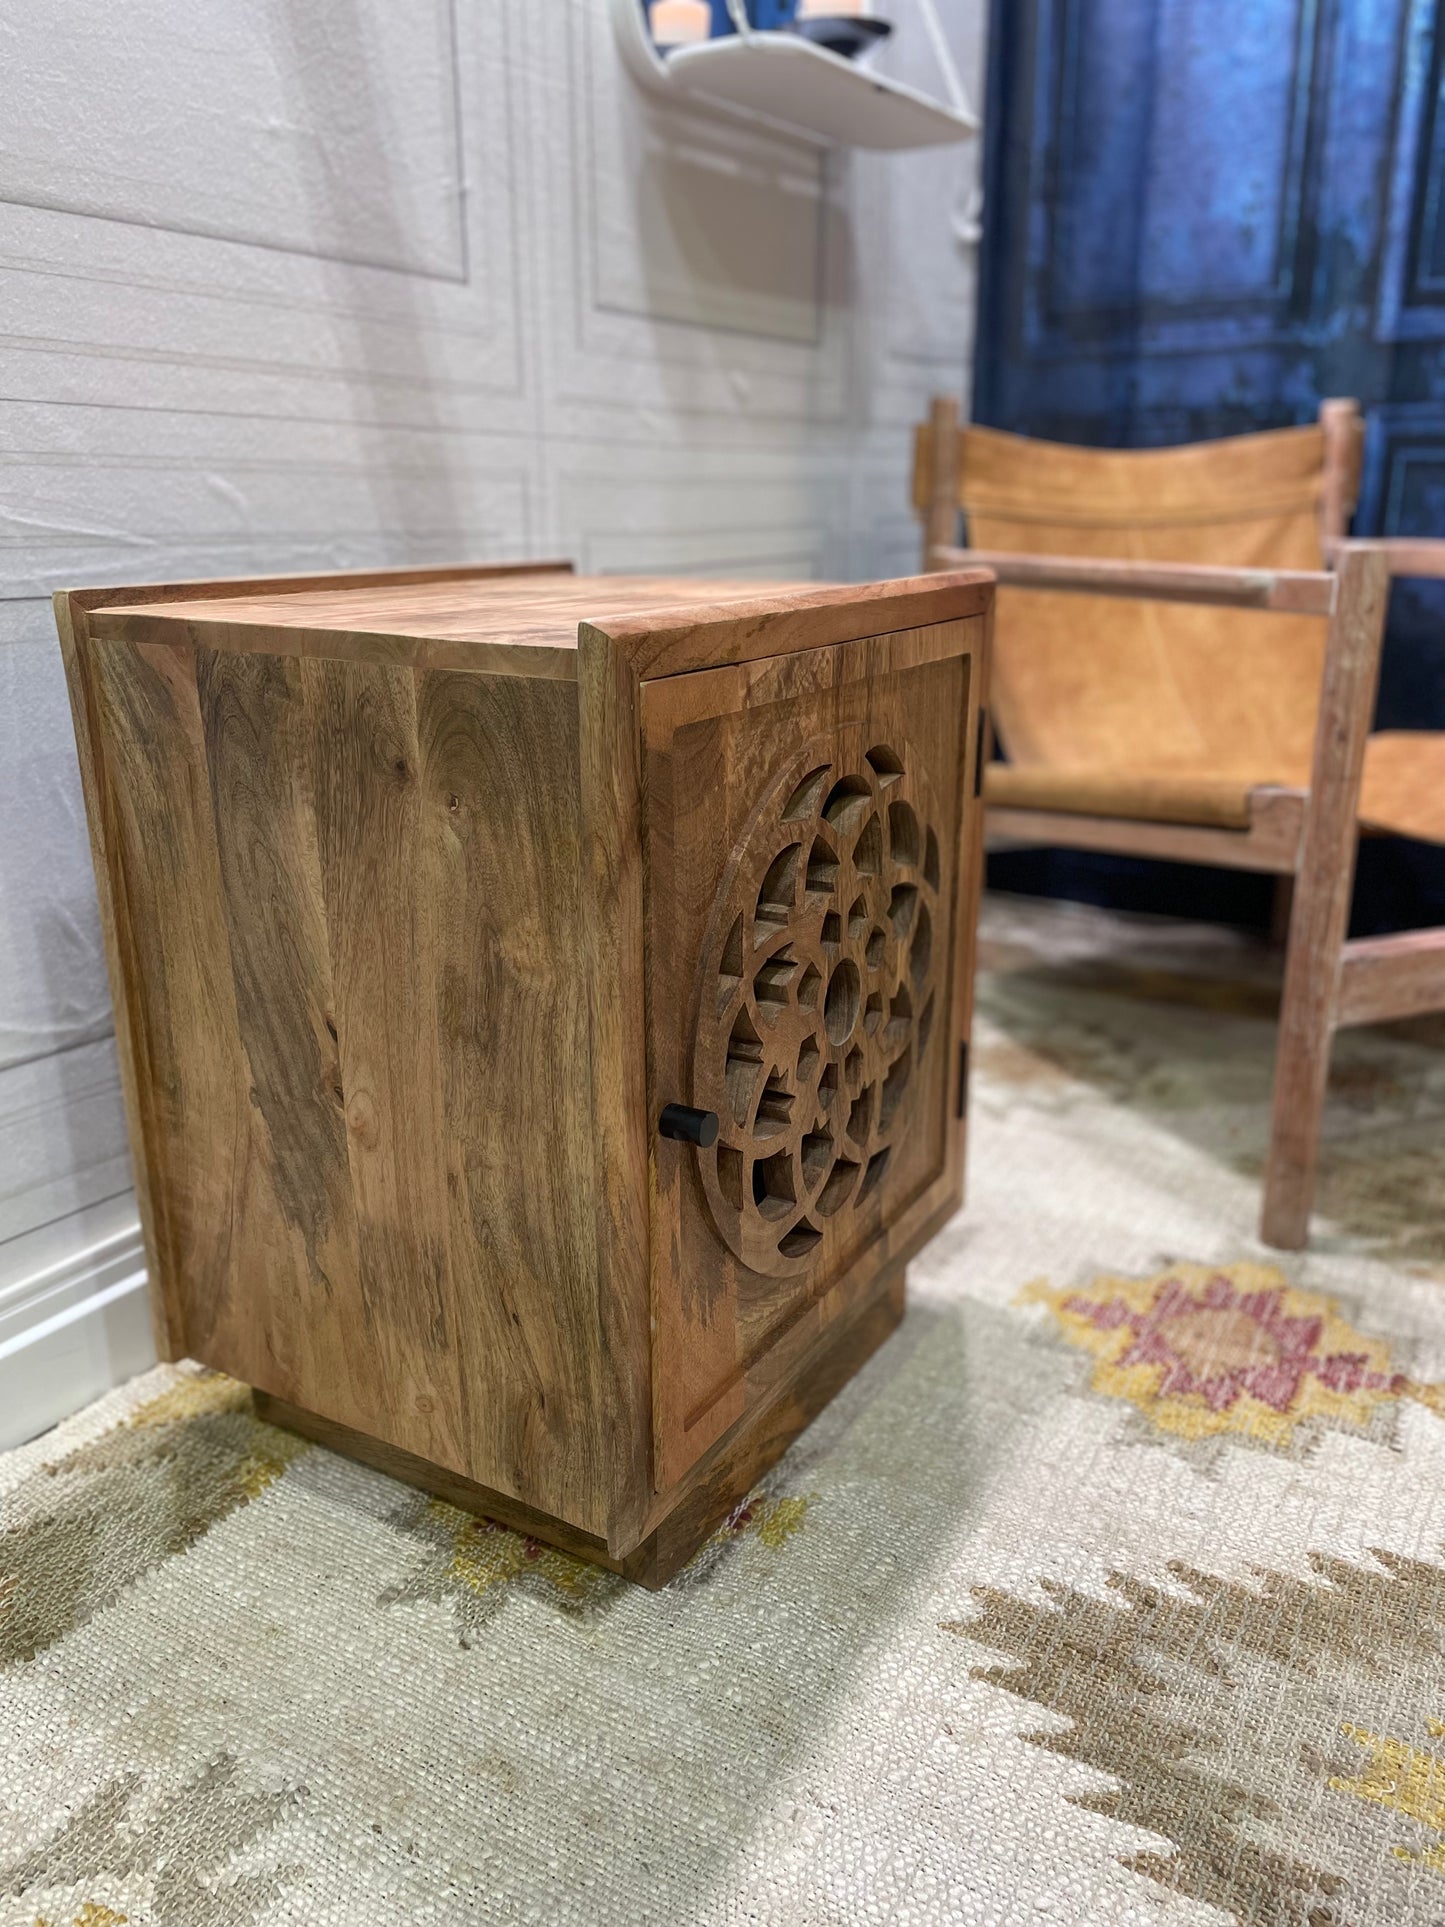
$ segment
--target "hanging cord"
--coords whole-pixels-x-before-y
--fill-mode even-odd
[[[968,116],[971,110],[938,15],[935,0],[918,0],[918,4],[945,87],[949,103],[956,113]]]
[[[982,221],[984,198],[982,185],[975,183],[965,191],[961,190],[950,217],[950,223],[955,237],[962,246],[975,247],[980,245],[983,237]]]
[[[971,113],[970,105],[939,18],[935,0],[918,0],[918,4],[950,105],[956,113],[967,115]],[[950,214],[950,227],[957,241],[965,247],[978,246],[982,237],[981,219],[983,206],[982,185],[961,186]]]

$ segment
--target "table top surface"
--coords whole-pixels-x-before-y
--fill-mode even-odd
[[[294,589],[261,584],[250,594],[240,585],[217,585],[218,592],[146,601],[119,600],[91,609],[92,631],[103,636],[117,619],[202,626],[278,628],[396,636],[521,647],[575,649],[579,621],[605,623],[663,611],[686,611],[816,592],[823,583],[646,576],[580,576],[560,570],[520,574],[457,574],[433,579],[321,583]]]

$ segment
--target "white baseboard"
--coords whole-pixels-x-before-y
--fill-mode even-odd
[[[0,1451],[24,1443],[156,1362],[146,1298],[147,1272],[133,1197],[126,1196],[95,1205],[0,1246]]]

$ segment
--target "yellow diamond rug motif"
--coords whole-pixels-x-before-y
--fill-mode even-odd
[[[1348,1793],[1418,1821],[1440,1836],[1439,1842],[1418,1855],[1402,1845],[1392,1849],[1398,1858],[1417,1861],[1437,1873],[1445,1874],[1445,1761],[1432,1752],[1421,1751],[1400,1740],[1376,1734],[1346,1721],[1340,1731],[1367,1750],[1369,1759],[1358,1775],[1330,1777],[1328,1784],[1332,1790]],[[1445,1721],[1427,1720],[1427,1729],[1434,1738],[1445,1734]]]
[[[1418,1383],[1393,1366],[1389,1345],[1350,1326],[1327,1297],[1289,1286],[1278,1268],[1243,1262],[1221,1267],[1184,1263],[1142,1280],[1103,1275],[1084,1288],[1053,1289],[1041,1281],[1026,1288],[1019,1302],[1047,1305],[1063,1338],[1094,1359],[1091,1390],[1130,1403],[1157,1428],[1189,1441],[1233,1434],[1273,1448],[1288,1445],[1301,1423],[1363,1431],[1378,1407],[1414,1399],[1439,1414],[1445,1407],[1445,1386]]]

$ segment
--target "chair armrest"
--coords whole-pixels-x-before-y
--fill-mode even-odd
[[[1336,577],[1329,572],[1246,569],[985,551],[935,546],[928,553],[931,568],[987,567],[1001,583],[1033,589],[1329,616],[1335,607]]]
[[[1391,577],[1445,577],[1445,540],[1430,538],[1403,537],[1381,539],[1373,545],[1385,553]]]

